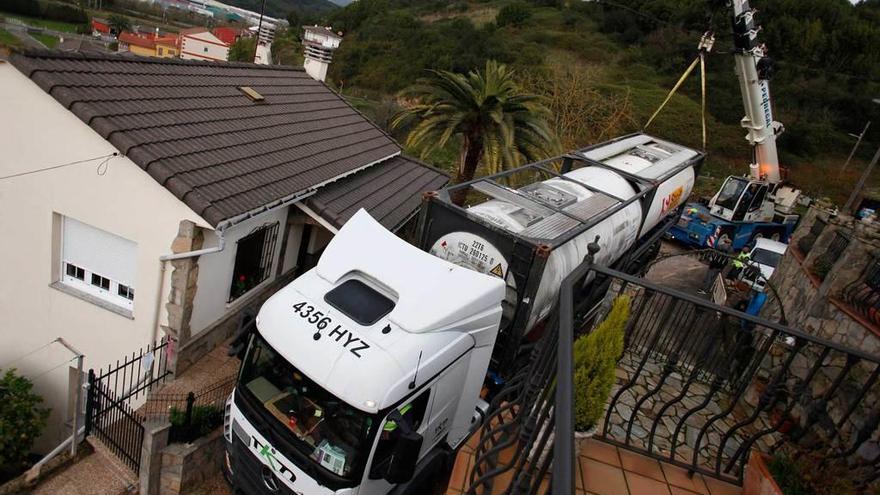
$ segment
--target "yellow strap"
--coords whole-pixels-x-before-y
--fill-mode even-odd
[[[665,106],[697,65],[700,61],[702,57],[697,57],[678,80],[663,102],[649,119],[644,128],[647,129],[655,118]]]
[[[705,52],[701,51],[699,56],[701,73],[701,113],[702,135],[702,149],[706,151],[707,139],[706,110],[707,109],[706,100],[706,79],[705,56]]]

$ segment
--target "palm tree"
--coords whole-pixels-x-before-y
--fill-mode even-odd
[[[460,138],[460,155],[456,183],[466,182],[473,179],[478,166],[482,161],[489,174],[518,165],[525,159],[531,161],[549,156],[559,146],[548,122],[550,113],[539,96],[522,91],[514,80],[513,71],[494,61],[487,61],[484,72],[471,71],[467,75],[443,71],[432,71],[432,76],[418,81],[416,85],[400,94],[404,98],[413,99],[416,103],[398,113],[391,122],[394,127],[413,125],[406,139],[407,147],[421,149],[423,157],[435,149],[444,147],[453,137]],[[458,205],[464,202],[464,196],[452,198]]]

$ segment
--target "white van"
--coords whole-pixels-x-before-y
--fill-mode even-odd
[[[740,274],[739,278],[754,290],[759,292],[763,292],[766,284],[766,280],[769,280],[781,260],[787,249],[788,245],[777,241],[763,238],[757,238],[751,252],[751,256],[752,266],[757,267],[760,272],[760,277],[755,270],[744,269]]]

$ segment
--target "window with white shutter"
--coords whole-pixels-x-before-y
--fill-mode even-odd
[[[130,311],[133,307],[136,283],[135,277],[137,244],[131,241],[68,217],[64,217],[62,229],[61,258],[61,283],[94,296]]]

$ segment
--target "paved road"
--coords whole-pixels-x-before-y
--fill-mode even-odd
[[[25,48],[40,49],[48,48],[37,40],[29,35],[27,31],[27,26],[17,25],[19,24],[1,23],[0,27],[7,31],[21,41]]]
[[[78,39],[95,43],[103,43],[102,41],[91,36],[75,33],[57,31],[46,28],[27,25],[20,22],[15,19],[6,18],[5,22],[0,22],[0,27],[8,31],[22,41],[27,48],[48,48],[29,34],[28,31],[36,31],[46,35],[50,35],[60,39]],[[108,43],[104,43],[105,47]]]

